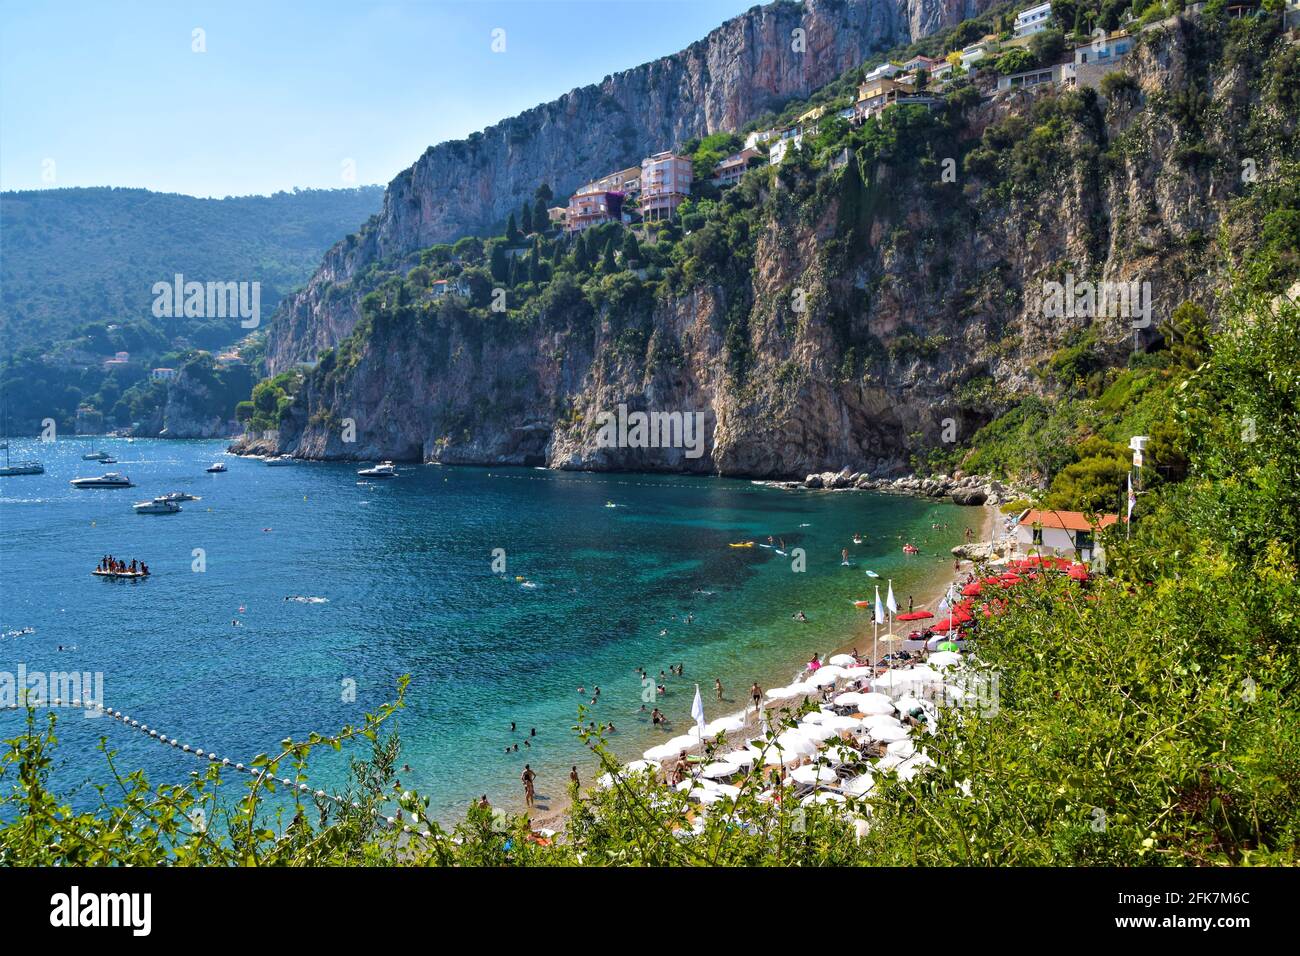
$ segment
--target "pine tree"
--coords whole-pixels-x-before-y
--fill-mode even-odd
[[[506,282],[509,276],[509,265],[503,245],[499,243],[493,247],[490,260],[490,271],[493,279],[499,282]]]
[[[625,266],[630,266],[632,262],[639,261],[641,257],[640,253],[639,244],[636,235],[629,229],[625,235],[623,246],[623,257]]]
[[[521,212],[521,218],[522,230],[524,235],[530,235],[534,233],[533,211],[531,206],[526,202],[522,205]]]
[[[505,236],[508,242],[512,244],[518,241],[520,237],[515,213],[512,210],[507,221]]]
[[[546,201],[539,197],[535,201],[533,213],[533,222],[535,230],[539,232],[545,231],[549,226],[549,215]]]
[[[615,256],[615,240],[612,235],[607,241],[604,249],[602,267],[603,271],[607,273],[613,273],[618,271],[618,268]]]

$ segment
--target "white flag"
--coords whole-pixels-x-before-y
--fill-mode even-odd
[[[898,608],[892,588],[892,578],[888,584],[888,592],[886,606],[891,614],[898,614]]]
[[[886,619],[879,593],[879,589],[876,585],[875,592],[875,624],[884,624]]]
[[[704,710],[698,684],[696,684],[694,700],[691,709],[691,715],[695,720],[701,736],[703,740],[705,724],[706,724]]]
[[[1130,470],[1127,480],[1128,484],[1127,497],[1127,520],[1131,522],[1131,517],[1136,503],[1136,499],[1132,485],[1132,474]]]

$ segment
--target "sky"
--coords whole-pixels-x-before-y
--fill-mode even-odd
[[[203,197],[262,194],[295,188],[332,188],[388,182],[433,143],[456,139],[578,87],[683,48],[758,0],[278,0],[206,2],[73,2],[69,0],[0,0],[0,190],[100,186],[140,187]]]

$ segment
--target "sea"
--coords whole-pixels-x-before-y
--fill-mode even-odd
[[[104,704],[202,750],[245,762],[288,738],[334,732],[395,699],[399,678],[410,675],[404,706],[393,721],[401,740],[400,785],[428,796],[433,817],[452,823],[482,793],[504,807],[522,805],[519,775],[526,761],[538,774],[539,794],[562,795],[572,764],[585,782],[595,774],[594,758],[573,732],[580,704],[601,724],[614,724],[609,746],[625,760],[687,729],[697,683],[708,719],[741,711],[749,684],[789,683],[812,654],[871,644],[872,612],[854,605],[892,587],[901,607],[932,596],[968,526],[978,531],[978,511],[938,502],[863,492],[787,491],[725,478],[400,464],[397,478],[374,482],[358,476],[359,464],[301,462],[282,467],[227,454],[223,441],[76,438],[47,443],[13,440],[11,455],[44,461],[44,475],[0,478],[0,675],[74,672],[102,675]],[[143,770],[153,784],[183,782],[199,761],[113,720],[60,709],[52,783],[76,805],[96,805],[94,785],[110,778],[102,737],[120,770]],[[348,757],[368,757],[366,748],[347,747],[311,762],[311,785],[334,791],[346,782]],[[91,574],[105,554],[150,565],[147,581],[110,581]],[[174,515],[137,515],[131,504],[175,490],[199,496]],[[112,470],[130,477],[132,489],[75,489],[69,480]],[[657,728],[641,709],[647,694],[637,667],[665,684],[651,699],[671,723]],[[0,740],[21,732],[22,712],[0,710]],[[119,459],[108,467],[81,457],[97,449]],[[218,460],[227,472],[205,473]]]

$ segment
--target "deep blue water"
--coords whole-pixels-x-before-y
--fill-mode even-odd
[[[540,771],[539,792],[558,793],[572,761],[590,778],[592,762],[571,731],[579,701],[601,686],[595,717],[616,724],[615,748],[628,758],[688,727],[693,681],[700,681],[709,718],[738,710],[750,680],[785,682],[813,650],[828,652],[870,632],[870,618],[851,601],[873,595],[865,567],[893,580],[900,603],[925,592],[978,512],[949,505],[861,493],[786,493],[738,480],[406,465],[396,480],[368,485],[346,464],[301,463],[279,469],[223,454],[222,442],[72,439],[44,445],[14,441],[13,455],[44,459],[45,476],[0,478],[0,671],[103,671],[106,703],[189,743],[241,760],[274,748],[284,736],[333,731],[392,698],[399,675],[413,676],[401,718],[403,785],[421,789],[444,817],[457,816],[470,798],[486,790],[496,803],[517,804],[518,775],[525,760]],[[93,746],[106,733],[124,768],[143,767],[156,782],[182,780],[197,762],[106,719],[62,718],[56,780],[66,785],[104,777],[104,759]],[[642,720],[638,664],[655,673],[684,662],[685,679],[670,678],[661,706],[677,723],[666,733]],[[105,552],[147,560],[155,575],[140,583],[109,583],[88,573]],[[137,516],[130,504],[175,489],[201,495],[177,516]],[[771,534],[807,552],[805,573],[767,549],[727,546]],[[138,486],[128,490],[75,490],[68,480],[110,469],[127,474]],[[341,779],[342,761],[334,757],[314,766],[313,780],[327,786]],[[90,448],[102,448],[120,459],[113,467],[79,460]],[[532,749],[503,753],[533,726],[539,730]],[[12,736],[20,718],[0,712],[0,736]],[[730,700],[719,706],[712,694],[712,678],[721,677]],[[505,550],[506,574],[493,573],[493,550]],[[203,473],[218,458],[230,467],[225,475]],[[924,554],[905,558],[903,541],[916,541]],[[193,571],[194,549],[202,549],[207,570]],[[346,680],[356,683],[356,702],[343,700]],[[791,620],[796,609],[809,615],[808,625]],[[845,546],[855,566],[839,564]]]

